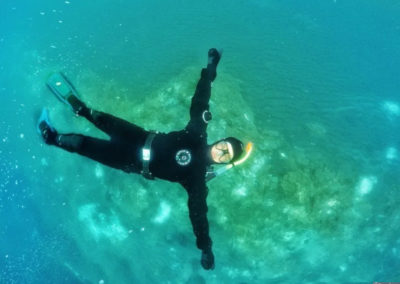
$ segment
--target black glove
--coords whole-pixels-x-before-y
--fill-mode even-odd
[[[217,48],[211,48],[208,52],[208,65],[214,65],[216,67],[218,64],[220,60],[222,53],[222,49],[220,50],[215,49]]]
[[[207,270],[214,269],[214,256],[211,249],[207,249],[202,251],[201,262],[202,267]]]
[[[216,69],[221,57],[222,51],[223,50],[218,51],[217,49],[213,48],[209,50],[208,55],[208,61],[207,70],[208,78],[212,81],[214,81],[216,78],[217,72],[216,74]],[[202,76],[203,78],[203,73]]]

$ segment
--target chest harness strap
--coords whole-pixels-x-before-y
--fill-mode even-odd
[[[156,132],[152,131],[150,131],[145,141],[144,148],[143,146],[142,153],[142,169],[141,173],[145,178],[153,180],[154,178],[152,174],[149,170],[149,166],[151,157],[151,145],[153,140],[156,135]]]

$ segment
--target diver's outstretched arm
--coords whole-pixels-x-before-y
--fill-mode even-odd
[[[188,193],[188,201],[189,215],[192,225],[194,233],[196,237],[196,244],[198,248],[202,251],[201,263],[204,269],[214,269],[214,256],[212,252],[212,241],[209,235],[209,225],[207,217],[207,213],[208,209],[206,201],[208,190],[205,184],[204,180],[197,182],[193,180],[186,183],[182,183]]]
[[[190,120],[186,128],[189,128],[194,131],[201,132],[205,132],[207,125],[208,121],[211,120],[211,114],[209,111],[209,102],[211,95],[211,83],[215,80],[216,76],[216,69],[220,59],[221,53],[214,48],[209,50],[208,55],[208,61],[207,68],[203,68],[201,72],[201,77],[197,84],[195,93],[192,98],[190,110]]]

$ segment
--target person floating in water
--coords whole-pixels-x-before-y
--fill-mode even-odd
[[[147,131],[136,125],[111,115],[90,108],[80,100],[74,87],[62,73],[56,73],[49,78],[47,85],[56,96],[70,107],[75,114],[84,117],[105,133],[110,136],[110,141],[86,136],[79,134],[61,134],[50,124],[47,109],[43,110],[37,126],[39,132],[46,144],[56,146],[68,151],[82,155],[108,166],[130,173],[138,173],[149,179],[158,178],[180,183],[187,190],[189,214],[196,240],[197,247],[202,251],[201,264],[206,270],[214,268],[214,258],[207,217],[208,210],[206,200],[208,189],[206,183],[207,175],[213,174],[210,170],[212,164],[231,165],[241,157],[244,151],[242,142],[236,138],[230,137],[218,141],[210,145],[207,144],[207,126],[212,117],[208,107],[211,94],[211,84],[216,78],[216,69],[222,55],[217,49],[213,48],[208,51],[208,62],[207,67],[201,70],[201,75],[191,102],[189,121],[183,130],[166,133]]]

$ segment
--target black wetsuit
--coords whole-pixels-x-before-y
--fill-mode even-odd
[[[204,113],[209,111],[209,101],[211,93],[211,82],[216,78],[216,64],[208,64],[207,68],[202,69],[201,74],[190,108],[190,121],[183,130],[156,134],[151,146],[151,159],[148,167],[154,177],[180,183],[186,190],[188,194],[188,204],[190,218],[196,238],[197,247],[202,250],[211,250],[212,241],[209,236],[209,227],[207,217],[207,206],[206,199],[208,190],[205,180],[206,171],[211,162],[209,155],[209,149],[206,130],[208,121],[204,117]],[[129,173],[140,173],[142,169],[142,150],[149,132],[140,127],[111,115],[88,108],[83,103],[78,114],[89,120],[97,127],[110,136],[110,141],[77,134],[58,134],[56,138],[56,145],[68,151],[77,153],[90,158],[111,167],[123,170]],[[182,150],[187,150],[191,155],[190,162],[186,165],[179,165],[176,159],[176,154]]]

